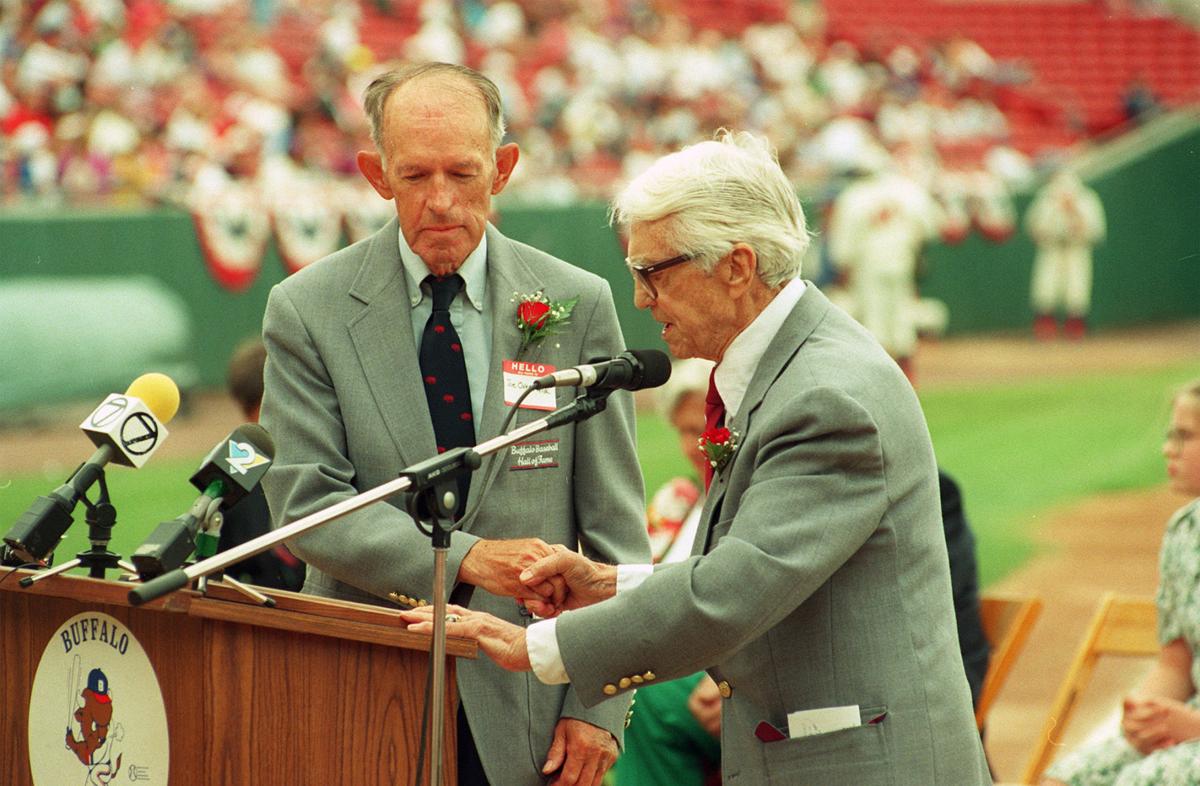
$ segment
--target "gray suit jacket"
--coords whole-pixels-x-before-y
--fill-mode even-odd
[[[288,523],[395,478],[400,469],[436,454],[436,448],[416,354],[407,288],[398,250],[398,228],[395,219],[376,234],[291,276],[271,291],[263,326],[268,351],[262,421],[276,441],[275,463],[263,483],[277,525]],[[450,593],[465,553],[480,538],[536,537],[573,548],[578,544],[595,559],[611,562],[647,561],[642,484],[636,455],[632,395],[613,393],[607,411],[583,423],[538,435],[533,440],[556,440],[552,466],[515,471],[511,449],[498,458],[495,482],[476,516],[451,538],[446,571]],[[606,281],[506,237],[489,225],[487,291],[492,314],[491,366],[478,442],[498,434],[505,414],[502,368],[503,359],[536,360],[564,368],[625,349]],[[624,698],[587,708],[563,686],[545,686],[530,675],[509,673],[482,658],[458,662],[458,687],[481,757],[493,786],[542,783],[541,770],[559,717],[579,718],[611,731],[620,740],[629,700]],[[377,603],[391,591],[417,598],[431,598],[433,557],[430,544],[395,500],[367,507],[288,543],[309,564],[305,591],[323,596]],[[528,294],[541,289],[554,301],[579,296],[568,327],[519,353],[520,340],[513,293]],[[475,588],[468,604],[521,626],[529,623],[514,601]],[[521,409],[517,424],[539,419],[545,412]],[[559,406],[569,403],[575,391],[567,387],[556,392]],[[481,494],[482,471],[472,476],[471,499]]]
[[[704,667],[731,692],[723,706],[722,761],[724,782],[826,786],[967,786],[990,783],[959,653],[945,547],[940,521],[936,466],[928,433],[914,390],[874,339],[810,285],[762,358],[731,427],[741,435],[741,446],[710,489],[691,559],[660,567],[640,586],[599,605],[566,614],[557,622],[557,638],[570,681],[586,704],[603,700],[605,687],[633,675],[660,680],[680,677]],[[762,743],[754,732],[762,720],[787,732],[787,714],[799,710],[857,704],[865,720],[887,713],[881,722],[809,737]]]

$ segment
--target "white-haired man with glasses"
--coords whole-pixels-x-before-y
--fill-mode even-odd
[[[548,580],[568,589],[528,602],[541,617],[566,612],[523,629],[472,611],[447,629],[473,638],[504,668],[533,671],[542,682],[569,682],[585,705],[706,667],[722,694],[722,773],[725,782],[875,786],[973,786],[990,782],[958,648],[933,449],[917,398],[903,374],[869,333],[798,275],[809,236],[794,190],[764,142],[748,134],[726,134],[661,159],[616,197],[613,217],[630,231],[629,266],[638,281],[634,301],[663,325],[663,338],[676,355],[717,361],[708,396],[710,484],[692,554],[686,561],[661,566],[605,565],[566,549],[544,558],[520,573],[532,585]],[[421,628],[430,626],[427,608],[403,614]]]

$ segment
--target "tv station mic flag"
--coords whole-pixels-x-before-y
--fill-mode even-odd
[[[110,462],[139,468],[156,452],[168,435],[165,426],[177,412],[179,403],[179,387],[168,377],[159,373],[147,373],[134,380],[124,394],[111,394],[82,422],[81,428],[98,448],[73,474],[66,483],[47,496],[38,497],[4,537],[4,542],[17,558],[25,562],[42,562],[52,553],[73,521],[72,511],[91,486],[102,476],[104,466]]]

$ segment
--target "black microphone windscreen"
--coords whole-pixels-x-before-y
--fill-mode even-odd
[[[671,376],[672,366],[669,356],[663,351],[651,349],[643,350],[628,350],[630,354],[640,362],[643,368],[643,374],[637,389],[655,388],[664,384]]]
[[[214,447],[191,478],[190,482],[201,491],[206,491],[214,481],[223,481],[224,486],[222,507],[227,508],[234,505],[255,488],[272,463],[275,445],[268,432],[259,424],[247,423],[238,427]]]

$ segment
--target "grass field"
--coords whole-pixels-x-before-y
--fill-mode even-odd
[[[923,391],[921,396],[940,464],[961,483],[968,517],[976,534],[982,582],[985,586],[1021,565],[1034,552],[1036,530],[1049,511],[1100,493],[1154,486],[1164,480],[1161,443],[1169,415],[1170,391],[1200,373],[1200,363],[1174,364],[1148,371],[1080,376]],[[109,490],[120,515],[110,548],[128,557],[157,523],[184,512],[198,493],[186,482],[201,458],[151,463],[136,472],[118,469],[108,473]],[[658,415],[647,413],[638,419],[639,451],[648,489],[653,491],[665,480],[688,471],[670,427]],[[52,490],[63,478],[31,474],[10,478],[0,488],[0,531],[5,531],[36,497]],[[56,554],[59,562],[87,547],[87,529],[82,505],[68,536]]]
[[[1200,376],[1200,363],[1186,363],[1145,371],[995,385],[985,388],[928,392],[921,395],[940,465],[961,482],[967,514],[975,532],[982,584],[986,586],[1022,564],[1033,553],[1035,533],[1048,512],[1101,493],[1147,488],[1166,481],[1161,446],[1169,419],[1171,393],[1190,379]]]

